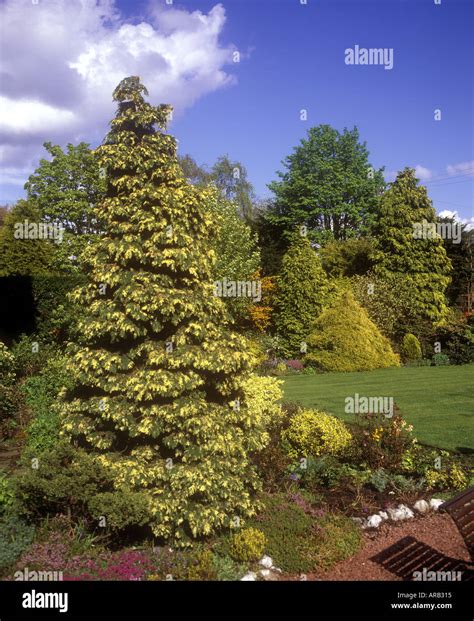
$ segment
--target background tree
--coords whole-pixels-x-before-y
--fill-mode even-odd
[[[211,239],[211,246],[216,255],[216,261],[213,267],[213,277],[215,281],[223,281],[224,278],[231,281],[247,281],[260,280],[256,273],[259,269],[260,263],[260,257],[256,237],[252,232],[250,228],[238,214],[236,204],[219,196],[211,205],[213,216],[214,234]],[[248,319],[249,308],[253,301],[251,297],[225,297],[224,300],[234,319],[241,323]]]
[[[268,215],[274,207],[272,200],[262,200],[255,203],[253,222],[253,228],[256,232],[258,239],[258,244],[260,249],[262,272],[265,276],[271,276],[277,274],[281,269],[281,264],[283,256],[288,247],[288,241],[282,237],[282,233],[281,228],[269,220]]]
[[[217,200],[210,205],[213,211],[215,233],[211,239],[211,245],[216,254],[216,261],[213,267],[213,280],[249,281],[255,279],[255,274],[260,268],[260,256],[256,236],[241,214],[241,209],[230,186],[226,191],[218,191]],[[189,154],[178,158],[179,163],[184,175],[188,182],[201,187],[216,186],[216,174],[197,164]],[[224,300],[234,319],[242,324],[248,319],[249,307],[253,301],[249,298],[235,298],[225,297]],[[220,163],[225,162],[229,163],[228,158],[219,158],[218,162],[213,169]],[[226,185],[225,175],[221,175],[221,184]],[[236,162],[235,165],[242,166]]]
[[[459,301],[460,297],[468,292],[469,285],[473,278],[474,266],[474,229],[467,230],[466,226],[456,221],[456,218],[437,218],[438,223],[446,223],[460,227],[461,233],[461,239],[459,243],[452,239],[447,238],[443,240],[446,252],[452,264],[451,281],[446,291],[447,298],[452,306],[456,305]]]
[[[183,156],[178,156],[179,163],[184,176],[188,182],[194,185],[208,185],[212,181],[210,172],[203,166],[198,165],[196,161],[188,153]]]
[[[414,225],[424,222],[436,223],[436,215],[425,187],[419,185],[413,169],[407,168],[399,173],[395,181],[382,197],[379,216],[374,235],[377,241],[377,248],[374,254],[375,273],[388,280],[393,276],[402,276],[409,280],[413,287],[418,315],[434,323],[441,320],[445,315],[447,310],[445,292],[450,281],[451,263],[447,255],[441,237],[416,239]]]
[[[68,143],[66,153],[59,146],[46,142],[44,146],[51,156],[51,160],[41,159],[39,166],[24,185],[29,199],[34,201],[38,206],[42,220],[64,227],[65,233],[55,260],[59,269],[63,271],[77,270],[79,256],[83,249],[103,228],[93,207],[100,201],[105,189],[104,182],[96,159],[88,144],[82,142],[76,146]]]
[[[370,271],[373,264],[374,241],[368,237],[362,237],[358,238],[351,238],[344,240],[330,240],[320,248],[320,255],[323,266],[330,277],[351,277],[357,275],[363,275]]]
[[[276,279],[277,291],[274,303],[274,324],[283,355],[289,358],[301,356],[301,348],[307,337],[314,321],[321,311],[329,293],[329,287],[326,275],[322,267],[319,257],[313,249],[308,238],[300,235],[295,235],[289,248],[283,258],[281,271]]]
[[[307,136],[283,162],[287,172],[278,172],[281,181],[271,182],[268,187],[275,193],[275,206],[267,214],[268,220],[279,228],[282,236],[288,239],[297,226],[304,225],[308,226],[310,240],[321,242],[328,239],[345,239],[352,236],[363,235],[369,232],[375,219],[379,196],[385,186],[381,170],[374,171],[369,162],[369,154],[365,143],[360,143],[358,129],[344,130],[342,134],[328,125],[322,125],[309,129]]]
[[[211,178],[226,199],[232,201],[237,205],[239,213],[244,220],[251,222],[253,214],[254,190],[252,184],[249,182],[246,168],[239,161],[231,161],[228,155],[224,155],[219,157],[211,169]]]
[[[200,185],[207,185],[214,183],[219,190],[223,198],[237,206],[237,210],[240,217],[251,224],[253,217],[253,205],[255,201],[254,189],[248,178],[247,171],[244,165],[237,161],[232,161],[228,155],[219,156],[217,160],[209,170],[206,166],[198,165],[196,161],[188,154],[178,157],[181,168],[185,177],[190,183]]]
[[[164,132],[170,106],[151,107],[142,97],[147,91],[136,76],[123,80],[113,93],[119,107],[106,142],[98,150],[99,163],[106,171],[107,194],[96,212],[105,226],[105,233],[83,253],[89,283],[74,292],[73,298],[87,310],[87,316],[79,322],[80,339],[70,346],[68,366],[75,387],[66,391],[61,408],[62,429],[82,453],[107,472],[107,484],[87,501],[93,517],[105,516],[109,523],[130,525],[130,506],[143,508],[139,523],[147,522],[155,536],[182,542],[207,534],[253,512],[252,494],[259,484],[248,454],[266,445],[263,410],[273,413],[278,410],[272,399],[249,397],[246,391],[254,361],[244,338],[227,329],[225,306],[213,295],[210,239],[214,235],[212,210],[207,206],[217,199],[215,190],[187,184],[177,162],[175,140]]]
[[[0,206],[0,230],[4,223],[5,219],[9,212],[10,211],[8,205],[4,205]]]
[[[273,300],[276,288],[275,281],[275,277],[267,276],[262,278],[260,270],[254,276],[261,281],[261,286],[262,298],[259,302],[251,304],[249,310],[252,326],[256,328],[258,332],[264,332],[270,327],[272,318],[273,308]]]

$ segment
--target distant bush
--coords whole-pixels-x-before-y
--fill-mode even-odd
[[[392,274],[387,279],[371,272],[362,276],[355,276],[348,281],[358,303],[362,305],[367,312],[370,318],[384,335],[395,342],[400,342],[405,333],[414,333],[420,338],[431,330],[431,323],[418,314],[416,299],[416,286],[404,275],[396,276]]]
[[[268,371],[267,371],[269,375],[278,376],[276,377],[281,376],[286,374],[287,372],[287,367],[285,363],[283,362],[277,362],[277,364],[273,366],[269,367]]]
[[[12,433],[17,423],[15,419],[19,406],[19,396],[15,386],[15,380],[16,376],[15,369],[15,358],[12,353],[2,341],[0,341],[0,437],[5,438],[9,437]]]
[[[10,385],[14,381],[15,377],[15,358],[4,343],[0,340],[0,384],[6,385]]]
[[[18,376],[29,376],[34,374],[38,374],[47,363],[57,352],[57,346],[53,344],[44,342],[37,335],[22,335],[13,345],[12,350],[15,360],[15,370]]]
[[[303,371],[304,367],[301,361],[296,359],[291,359],[285,361],[286,366],[291,369],[298,371]]]
[[[450,364],[450,359],[446,354],[442,353],[433,354],[432,361],[435,366],[445,366]]]
[[[409,333],[404,336],[401,348],[402,357],[405,362],[412,362],[420,360],[422,357],[422,351],[420,343],[416,336]]]

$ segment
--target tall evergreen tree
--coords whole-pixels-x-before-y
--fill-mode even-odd
[[[395,181],[382,197],[379,216],[374,235],[377,241],[377,248],[374,254],[375,273],[388,280],[393,276],[402,276],[408,279],[415,292],[419,316],[436,323],[444,317],[447,310],[445,292],[450,281],[451,263],[444,248],[442,239],[438,235],[423,237],[423,230],[419,227],[425,223],[436,224],[436,214],[424,186],[419,186],[413,169],[407,168],[399,173]]]
[[[87,317],[80,322],[81,341],[70,345],[68,366],[76,385],[64,395],[62,407],[62,431],[109,473],[111,485],[94,499],[95,514],[105,516],[120,504],[123,492],[132,493],[146,506],[154,535],[181,542],[230,524],[238,516],[249,516],[254,509],[253,492],[259,484],[248,454],[263,447],[267,438],[259,409],[245,388],[252,377],[253,358],[244,338],[227,329],[224,303],[213,295],[211,237],[213,233],[211,203],[217,199],[215,189],[192,186],[186,182],[177,161],[175,139],[164,132],[171,107],[164,105],[153,107],[142,98],[147,92],[137,76],[124,79],[113,93],[119,107],[106,142],[96,150],[100,165],[106,174],[107,194],[97,210],[106,232],[83,254],[90,284],[75,291],[73,298],[87,309]]]
[[[279,338],[282,352],[286,357],[299,356],[304,349],[304,343],[316,318],[321,312],[329,291],[328,281],[320,260],[307,237],[300,235],[295,235],[291,244],[282,261],[282,268],[277,278],[277,291],[274,309],[274,321],[276,332]]]

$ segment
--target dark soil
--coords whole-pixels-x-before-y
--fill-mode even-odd
[[[396,493],[380,492],[367,488],[357,491],[348,487],[347,488],[328,490],[321,493],[318,499],[318,508],[328,511],[332,510],[336,512],[340,512],[350,517],[356,516],[365,517],[391,507],[395,507],[402,503],[411,506],[421,497],[419,492]]]

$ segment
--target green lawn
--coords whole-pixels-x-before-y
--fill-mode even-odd
[[[299,402],[308,407],[317,407],[333,413],[347,421],[354,420],[355,415],[344,413],[345,398],[357,394],[367,397],[393,397],[405,418],[414,425],[414,433],[421,443],[442,448],[459,450],[474,449],[474,364],[461,366],[394,368],[366,372],[350,373],[336,373],[312,375],[293,375],[285,377],[284,391],[286,400]]]

